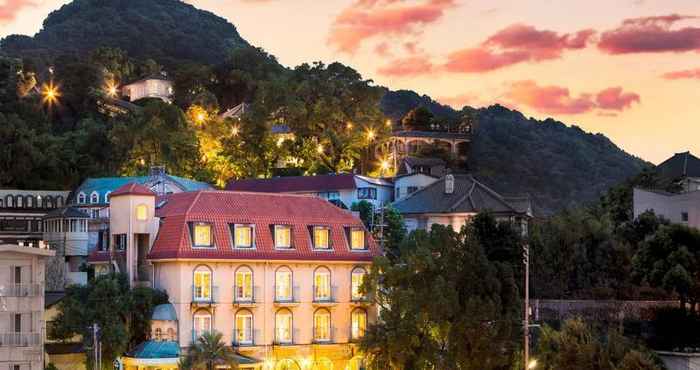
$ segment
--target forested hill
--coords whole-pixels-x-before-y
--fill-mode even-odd
[[[240,36],[235,27],[225,19],[210,12],[204,11],[178,0],[76,0],[53,12],[45,19],[42,30],[33,37],[12,34],[1,41],[0,48],[6,54],[12,56],[31,56],[39,58],[59,54],[85,54],[99,47],[112,47],[124,50],[132,57],[143,59],[153,59],[166,66],[175,61],[192,61],[210,64],[219,63],[227,57],[231,49],[249,46],[247,42]]]
[[[528,194],[533,197],[536,209],[541,214],[548,214],[567,207],[596,201],[606,190],[637,174],[650,164],[625,152],[603,135],[588,133],[576,126],[568,126],[552,119],[541,121],[526,117],[521,113],[499,105],[478,109],[466,107],[459,111],[438,103],[427,96],[421,96],[411,91],[387,92],[382,101],[382,110],[390,117],[399,116],[416,107],[423,106],[442,119],[459,119],[469,113],[477,123],[474,134],[469,161],[469,170],[473,172],[483,181],[501,193],[513,195]]]

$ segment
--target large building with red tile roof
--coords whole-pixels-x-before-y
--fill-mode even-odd
[[[361,221],[351,213],[315,196],[205,190],[173,194],[161,198],[139,185],[127,184],[113,193],[110,204],[111,249],[94,251],[88,259],[98,273],[117,270],[127,272],[133,285],[148,285],[167,291],[177,319],[177,333],[166,338],[175,338],[180,347],[187,347],[206,331],[220,331],[225,341],[233,346],[249,368],[261,368],[265,364],[281,368],[316,364],[318,368],[361,369],[362,360],[355,343],[362,335],[368,323],[377,318],[376,307],[367,300],[360,287],[373,259],[382,252]],[[138,360],[129,358],[128,366],[138,366]],[[171,359],[162,363],[164,370],[170,367]]]

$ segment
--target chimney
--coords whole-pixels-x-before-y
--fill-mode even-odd
[[[445,176],[445,194],[452,194],[454,191],[454,176],[451,174],[449,174]]]

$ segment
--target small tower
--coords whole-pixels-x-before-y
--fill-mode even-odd
[[[129,183],[117,189],[110,194],[110,233],[115,251],[124,251],[117,263],[120,270],[127,273],[131,285],[143,285],[150,286],[152,281],[152,268],[146,259],[149,250],[155,238],[158,228],[158,222],[155,216],[155,202],[156,194],[147,187],[136,183]]]

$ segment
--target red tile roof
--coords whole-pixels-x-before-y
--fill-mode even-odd
[[[122,251],[106,251],[95,249],[90,252],[87,259],[89,263],[94,263],[107,262],[111,260],[116,260],[117,256],[121,256],[125,254],[125,251],[121,250]]]
[[[257,192],[280,193],[313,192],[334,191],[352,189],[356,188],[355,180],[353,174],[332,174],[330,175],[278,177],[269,179],[254,179],[232,180],[227,184],[226,190],[237,191],[248,191]]]
[[[156,195],[152,190],[145,186],[137,183],[131,182],[133,183],[128,183],[118,188],[109,195],[112,197],[123,195],[150,195],[154,196]]]
[[[381,254],[379,247],[367,232],[367,251],[351,251],[345,234],[348,227],[364,227],[363,223],[349,211],[343,210],[320,198],[300,195],[221,191],[200,191],[171,194],[164,205],[157,210],[157,216],[161,218],[161,225],[155,241],[148,256],[151,260],[181,258],[226,259],[318,260],[359,261],[371,261],[373,257]],[[234,249],[229,225],[237,223],[255,224],[255,247],[250,249]],[[213,224],[213,248],[193,248],[189,230],[191,222],[205,222]],[[330,226],[332,250],[319,251],[312,248],[310,226]],[[292,249],[286,250],[275,249],[272,230],[274,225],[290,225],[292,229]]]

